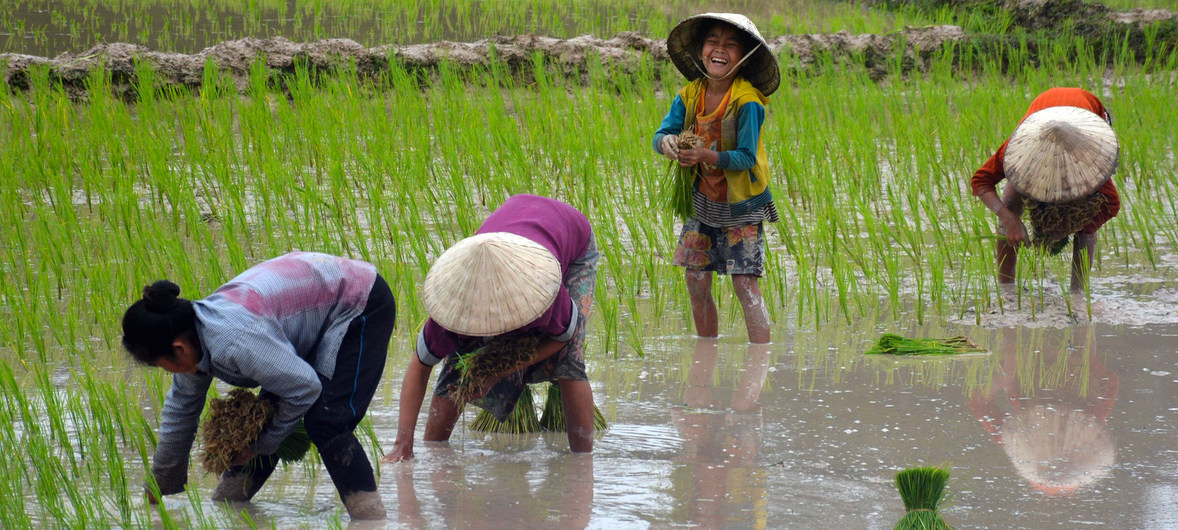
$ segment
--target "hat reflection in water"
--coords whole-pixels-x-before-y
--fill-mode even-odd
[[[1002,432],[1003,448],[1020,475],[1031,483],[1036,490],[1051,495],[1060,495],[1074,492],[1109,475],[1115,460],[1115,442],[1104,425],[1104,421],[1088,411],[1080,409],[1068,409],[1045,405],[1035,405],[1011,413],[1004,425]]]
[[[1052,496],[1073,494],[1110,475],[1116,460],[1116,443],[1105,424],[1117,397],[1119,377],[1100,360],[1094,345],[1094,331],[1088,327],[1074,330],[1071,340],[1056,348],[1042,342],[1044,336],[1024,329],[1021,333],[1032,334],[1027,341],[1014,327],[1001,330],[995,353],[1000,364],[996,367],[992,384],[974,391],[970,399],[970,409],[1004,451],[1017,473],[1037,491]],[[998,399],[999,389],[1006,399]]]

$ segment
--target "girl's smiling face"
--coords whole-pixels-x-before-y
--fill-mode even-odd
[[[739,30],[727,24],[715,24],[705,36],[701,50],[701,60],[709,75],[714,78],[723,79],[736,72],[737,65],[743,57],[746,51],[740,38]]]

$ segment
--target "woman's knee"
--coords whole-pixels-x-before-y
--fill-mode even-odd
[[[733,287],[738,298],[743,301],[758,300],[761,296],[759,285],[759,277],[755,275],[740,274],[732,276]]]
[[[687,270],[685,276],[686,282],[689,293],[693,295],[705,295],[710,293],[712,278],[712,273],[708,271],[701,271]]]

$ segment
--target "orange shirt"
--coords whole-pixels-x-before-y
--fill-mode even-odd
[[[721,139],[723,118],[731,96],[731,91],[727,92],[719,105],[718,104],[711,114],[705,114],[706,91],[701,91],[701,95],[698,99],[695,122],[695,133],[704,139],[704,147],[716,151],[721,151]],[[701,163],[699,173],[700,180],[698,188],[709,200],[722,203],[728,202],[726,171],[718,167]]]
[[[1052,88],[1042,93],[1032,101],[1023,119],[1040,110],[1057,106],[1072,106],[1087,109],[1105,119],[1109,118],[1101,101],[1094,95],[1082,89],[1076,88]],[[1005,178],[1004,159],[1009,137],[992,156],[976,171],[971,180],[973,195],[977,196],[989,191],[996,191],[996,184]],[[1110,219],[1116,216],[1120,208],[1119,196],[1111,177],[1097,191],[1106,197],[1107,202],[1103,210],[1095,216],[1092,222],[1080,231],[1092,234]]]

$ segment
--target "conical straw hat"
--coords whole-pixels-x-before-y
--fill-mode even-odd
[[[755,50],[744,50],[745,54],[750,54],[739,74],[756,87],[765,97],[775,92],[780,83],[780,77],[777,60],[764,39],[750,19],[743,15],[730,13],[705,13],[684,19],[671,30],[667,40],[667,51],[676,68],[689,80],[694,80],[704,75],[698,56],[702,43],[696,41],[699,28],[711,20],[719,20],[730,23],[756,40],[761,45]]]
[[[1116,459],[1115,441],[1102,421],[1090,412],[1080,409],[1060,408],[1039,404],[1013,411],[1002,428],[1002,446],[1018,473],[1027,480],[1038,490],[1053,495],[1068,494],[1089,485],[1110,474]]]
[[[517,329],[535,320],[551,306],[561,285],[562,277],[560,263],[546,247],[519,235],[502,232],[480,234],[461,240],[446,251],[437,259],[426,276],[423,291],[423,303],[428,315],[443,328],[455,333],[472,336],[493,336]]]
[[[1059,106],[1037,111],[1026,118],[1017,128],[1008,141],[1004,162],[1005,176],[1019,193],[1041,202],[1054,203],[1068,202],[1091,194],[1101,187],[1116,170],[1119,153],[1118,141],[1112,127],[1102,118],[1090,111],[1079,107]]]

